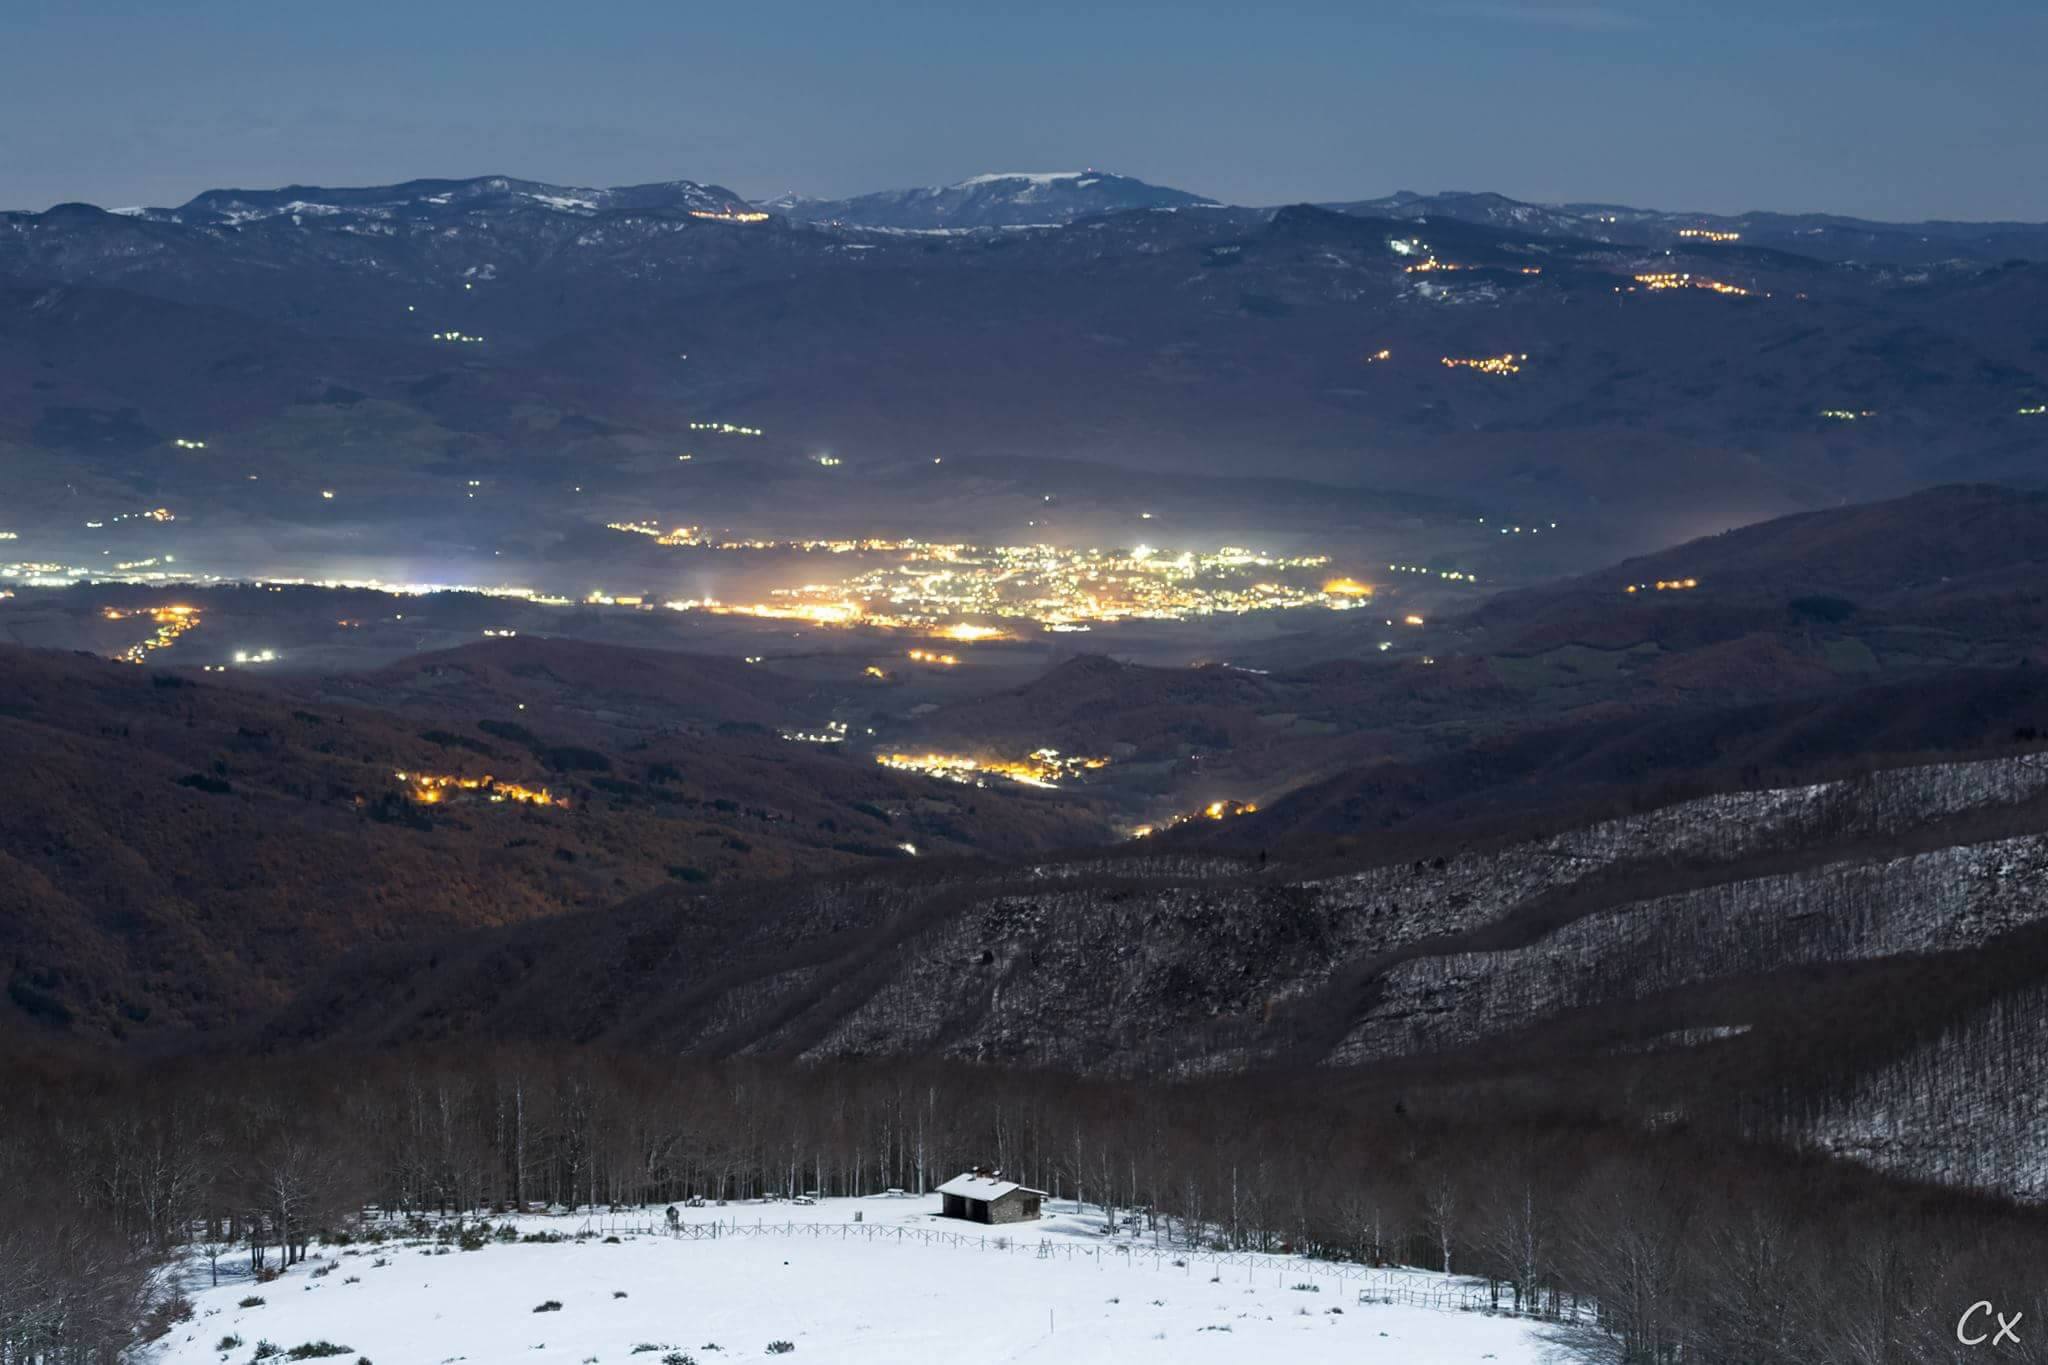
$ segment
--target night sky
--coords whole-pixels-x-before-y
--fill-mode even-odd
[[[2048,218],[2048,98],[2041,94],[2048,7],[2035,0],[1926,5],[1887,0],[1664,0],[1221,3],[872,4],[856,0],[594,0],[368,0],[315,4],[300,0],[7,0],[0,4],[0,208],[180,203],[204,187],[380,183],[414,177],[505,174],[591,186],[693,178],[761,197],[791,189],[822,196],[951,181],[988,170],[1108,169],[1246,204],[1362,198],[1397,190],[1488,189],[1535,200],[1600,200],[1682,210],[1820,210],[1889,218]]]

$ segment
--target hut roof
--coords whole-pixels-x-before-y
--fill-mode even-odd
[[[1046,1198],[1046,1191],[1028,1188],[1016,1182],[970,1172],[962,1174],[936,1188],[940,1195],[951,1195],[982,1201],[994,1201],[1016,1191]]]

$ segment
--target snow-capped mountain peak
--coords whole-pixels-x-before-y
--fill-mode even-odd
[[[848,226],[921,231],[1060,225],[1088,216],[1139,209],[1211,206],[1215,201],[1188,192],[1152,185],[1134,178],[1088,168],[1076,171],[1017,171],[981,173],[948,185],[878,192],[840,200],[814,200],[791,194],[760,206],[804,221],[827,222]]]

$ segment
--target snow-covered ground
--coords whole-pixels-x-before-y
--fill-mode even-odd
[[[147,1365],[243,1365],[268,1341],[284,1359],[298,1346],[324,1342],[348,1348],[341,1365],[444,1365],[449,1362],[693,1362],[704,1365],[787,1356],[798,1362],[900,1363],[1039,1361],[1070,1365],[1149,1360],[1430,1365],[1488,1361],[1524,1365],[1553,1358],[1535,1326],[1503,1317],[1357,1300],[1360,1287],[1401,1289],[1400,1298],[1459,1291],[1457,1283],[1417,1272],[1345,1280],[1311,1262],[1275,1257],[1221,1263],[1128,1237],[1119,1247],[1062,1201],[1039,1223],[992,1229],[937,1218],[935,1199],[877,1197],[794,1205],[784,1202],[683,1210],[692,1224],[724,1223],[719,1235],[695,1239],[621,1232],[617,1243],[603,1241],[605,1226],[661,1218],[521,1218],[519,1232],[551,1231],[573,1239],[553,1244],[497,1243],[469,1253],[406,1240],[317,1250],[315,1258],[265,1285],[238,1274],[211,1289],[200,1266],[192,1296],[198,1315],[140,1358]],[[924,1229],[967,1234],[957,1245],[918,1238]],[[762,1231],[794,1222],[802,1231]]]

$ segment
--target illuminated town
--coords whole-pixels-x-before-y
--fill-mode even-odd
[[[1498,376],[1512,375],[1520,372],[1521,366],[1528,359],[1528,355],[1508,353],[1499,356],[1467,358],[1443,357],[1441,363],[1448,368],[1469,368],[1481,373]]]
[[[130,646],[114,657],[121,661],[139,664],[145,662],[152,652],[167,648],[183,635],[199,626],[202,620],[196,609],[188,606],[164,606],[140,611],[129,611],[111,607],[103,608],[101,614],[105,620],[119,621],[136,617],[146,617],[156,628],[151,636]]]
[[[1328,556],[1280,556],[1241,547],[1224,547],[1212,552],[1169,552],[1142,545],[1125,550],[1079,549],[1048,545],[989,547],[892,539],[782,540],[713,539],[693,525],[663,531],[657,523],[612,522],[609,529],[652,538],[658,545],[723,551],[770,550],[836,554],[862,553],[901,556],[895,563],[867,569],[841,581],[776,589],[765,602],[734,603],[708,598],[674,600],[663,604],[672,610],[802,621],[820,625],[932,630],[964,644],[1002,638],[1003,629],[958,618],[1029,620],[1053,630],[1085,628],[1090,623],[1124,620],[1176,620],[1305,607],[1344,609],[1371,598],[1372,585],[1348,578],[1325,580],[1315,572],[1328,566]]]
[[[494,803],[513,803],[567,808],[568,799],[555,796],[546,788],[530,788],[516,783],[500,782],[489,775],[475,777],[401,772],[394,773],[394,778],[404,786],[408,797],[420,805],[435,805],[466,796]]]
[[[1258,812],[1259,807],[1256,803],[1217,799],[1196,811],[1179,813],[1161,823],[1140,825],[1130,830],[1130,836],[1135,839],[1146,838],[1160,832],[1200,821],[1219,822]]]
[[[1747,289],[1720,281],[1692,275],[1686,272],[1660,272],[1639,274],[1634,277],[1637,285],[1652,292],[1693,288],[1730,296],[1747,296],[1752,292]],[[1635,292],[1633,287],[1625,292]]]
[[[1625,592],[1631,594],[1641,591],[1681,591],[1695,589],[1699,586],[1699,581],[1693,577],[1684,579],[1658,580],[1651,583],[1633,584],[1626,586]]]
[[[1682,238],[1701,240],[1711,243],[1723,244],[1738,241],[1742,235],[1738,232],[1721,231],[1699,228],[1685,228],[1678,231],[1678,236]]]
[[[1050,748],[1040,748],[1021,760],[993,759],[933,752],[918,754],[889,753],[876,755],[876,763],[888,768],[979,787],[987,787],[989,778],[1000,778],[1028,786],[1051,789],[1091,771],[1108,767],[1108,757],[1070,756]]]

